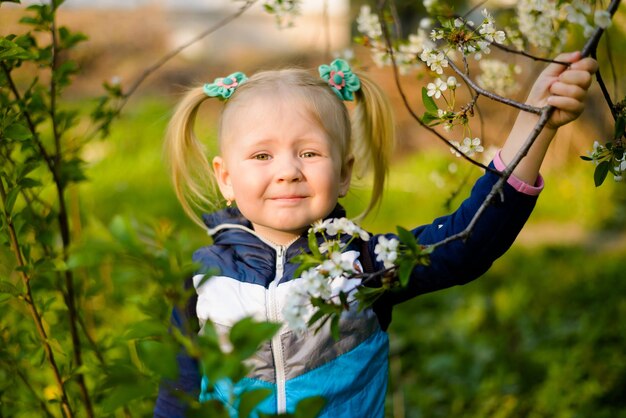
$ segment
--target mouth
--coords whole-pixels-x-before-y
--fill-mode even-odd
[[[306,197],[307,196],[299,195],[287,195],[283,196],[278,196],[270,198],[270,200],[277,202],[298,202],[305,199]]]

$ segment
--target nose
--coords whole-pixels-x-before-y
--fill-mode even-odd
[[[303,178],[303,174],[301,168],[301,162],[298,157],[285,156],[279,159],[277,168],[276,177],[278,182],[285,182],[289,183],[294,182],[300,182]]]

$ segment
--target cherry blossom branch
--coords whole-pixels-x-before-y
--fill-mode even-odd
[[[405,107],[414,120],[416,120],[421,126],[429,131],[450,147],[455,149],[460,153],[461,157],[472,164],[494,173],[499,174],[499,172],[477,161],[466,155],[455,147],[448,139],[422,121],[410,104],[402,86],[400,80],[399,72],[390,36],[386,25],[381,25],[383,35],[392,66],[394,75],[394,80],[398,91]],[[377,11],[380,21],[382,22],[384,18],[383,10],[386,0],[380,0]]]
[[[498,179],[485,199],[474,215],[467,227],[461,232],[432,245],[433,249],[439,247],[453,241],[461,239],[466,240],[469,238],[476,224],[484,212],[494,199],[496,195],[501,195],[505,183],[519,163],[525,157],[539,135],[556,109],[555,107],[549,105],[542,108],[539,120],[525,142],[516,154],[510,163],[502,173],[502,176]],[[587,41],[581,51],[582,58],[587,57],[595,50],[604,31],[603,28],[597,27],[592,35]],[[613,0],[607,9],[611,16],[613,16],[621,0]]]
[[[534,107],[511,99],[506,98],[488,91],[484,89],[479,86],[468,76],[450,59],[447,60],[450,66],[460,77],[480,95],[482,95],[491,99],[508,105],[530,113],[537,114],[541,114],[541,108]]]

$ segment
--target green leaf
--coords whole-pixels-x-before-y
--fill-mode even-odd
[[[310,327],[327,314],[321,310],[317,309],[313,314],[309,319],[309,320],[307,323],[308,327]]]
[[[39,166],[41,164],[38,162],[28,162],[30,163],[20,164],[17,169],[17,178],[18,180],[23,178]]]
[[[340,316],[338,313],[337,315],[333,315],[331,321],[331,334],[334,340],[335,341],[339,341],[340,337],[340,331],[339,324]]]
[[[132,401],[136,399],[146,398],[154,395],[154,384],[148,379],[139,379],[133,382],[128,382],[115,386],[100,404],[104,413],[109,414],[122,407],[127,405]]]
[[[60,174],[62,183],[65,185],[69,184],[71,182],[77,183],[86,180],[87,178],[82,167],[84,163],[81,159],[77,158],[72,159],[63,162],[60,168]]]
[[[603,183],[606,178],[610,168],[610,162],[608,161],[604,161],[597,165],[594,174],[594,178],[595,186],[598,187]]]
[[[88,39],[86,35],[79,32],[73,33],[66,27],[64,26],[59,28],[59,34],[61,46],[66,49],[68,49],[73,47],[80,42],[84,41]]]
[[[11,215],[17,198],[19,193],[21,189],[20,186],[16,186],[7,193],[7,195],[5,203],[5,210],[8,215]]]
[[[412,270],[415,265],[415,261],[406,259],[408,260],[403,260],[400,264],[398,268],[398,276],[400,283],[402,287],[406,287],[408,283]]]
[[[151,337],[160,336],[164,334],[166,329],[164,325],[161,323],[152,319],[148,319],[132,324],[126,332],[124,337],[127,339],[141,339]]]
[[[32,135],[29,129],[24,125],[19,123],[15,123],[4,129],[3,134],[7,138],[20,141],[25,140],[31,137]]]
[[[318,243],[316,234],[314,232],[310,232],[308,235],[308,245],[313,255],[318,257],[321,256]]]
[[[280,329],[280,324],[268,322],[259,322],[248,316],[236,323],[232,328],[229,335],[229,339],[237,352],[238,352],[244,360],[254,354],[262,343],[272,338],[276,332]]]
[[[626,114],[623,114],[618,116],[615,125],[615,134],[614,139],[617,140],[626,135]]]
[[[42,185],[42,183],[37,180],[27,177],[25,177],[18,181],[19,186],[20,186],[25,189],[28,188],[38,187]]]
[[[135,342],[137,353],[143,364],[147,369],[159,376],[170,378],[175,378],[177,373],[177,367],[176,356],[178,353],[178,348],[170,344],[166,344],[159,341],[149,340],[140,340]]]
[[[438,108],[435,102],[432,98],[432,97],[428,96],[426,87],[422,87],[422,100],[425,107],[428,112],[435,114],[437,114]]]
[[[430,112],[426,112],[421,119],[423,123],[428,125],[432,123],[431,122],[440,120],[439,116]]]
[[[326,404],[326,399],[320,396],[313,397],[307,398],[298,402],[294,415],[294,418],[316,418],[320,413]]]
[[[416,240],[415,236],[409,231],[399,226],[397,226],[398,237],[400,242],[410,249],[413,252],[418,252],[419,250]]]
[[[17,59],[28,59],[32,56],[27,51],[15,43],[5,38],[0,38],[0,60]]]
[[[1,282],[0,280],[0,293],[9,294],[15,297],[17,297],[21,294],[19,290],[11,283],[7,281],[2,280]]]
[[[593,161],[593,159],[587,156],[580,156],[581,159],[585,161]]]
[[[244,392],[241,396],[238,411],[238,416],[241,418],[248,418],[251,414],[255,407],[269,396],[270,396],[273,390],[266,388],[262,388],[258,389],[252,390]]]

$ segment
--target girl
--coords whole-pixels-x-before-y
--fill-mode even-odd
[[[179,106],[171,122],[166,144],[175,190],[186,212],[213,237],[213,245],[199,249],[192,258],[205,269],[220,272],[206,281],[198,274],[193,280],[197,295],[185,312],[174,311],[173,321],[178,327],[189,317],[197,317],[201,330],[206,321],[212,321],[219,334],[226,335],[233,324],[247,315],[259,320],[284,321],[282,309],[300,280],[293,277],[297,266],[290,259],[308,248],[306,230],[317,220],[346,216],[337,200],[348,192],[353,170],[371,166],[374,171],[373,194],[365,213],[380,201],[393,137],[392,113],[382,91],[366,77],[354,74],[345,62],[337,60],[329,66],[320,66],[320,78],[298,69],[261,72],[248,79],[240,72],[189,92]],[[468,282],[482,275],[494,261],[509,248],[531,212],[544,182],[537,172],[556,129],[576,118],[581,112],[596,64],[593,59],[580,59],[580,53],[559,55],[558,60],[572,63],[568,68],[552,63],[540,74],[526,102],[537,107],[552,105],[557,109],[526,157],[518,165],[503,192],[503,199],[489,206],[467,242],[454,241],[433,251],[429,266],[416,266],[407,286],[387,293],[370,310],[345,312],[340,321],[340,339],[336,341],[324,327],[320,332],[294,333],[286,326],[251,359],[250,375],[233,386],[218,381],[210,393],[194,359],[184,355],[179,356],[180,380],[161,387],[154,417],[183,417],[185,412],[176,391],[221,399],[228,405],[231,394],[258,387],[271,388],[273,392],[258,408],[263,413],[292,412],[300,399],[320,395],[327,399],[322,417],[383,417],[387,379],[388,347],[387,330],[393,306],[416,295]],[[434,243],[463,230],[500,176],[489,171],[476,182],[468,199],[453,213],[412,231],[421,244]],[[199,105],[211,96],[226,99],[219,130],[220,155],[212,159],[212,168],[192,130]],[[531,132],[538,116],[521,112],[491,167],[502,171]],[[353,241],[351,250],[358,255],[358,268],[381,270],[384,264],[373,259],[377,236],[367,242]],[[210,196],[211,172],[228,208],[198,218],[196,210],[212,210]],[[343,100],[356,99],[352,121]]]

